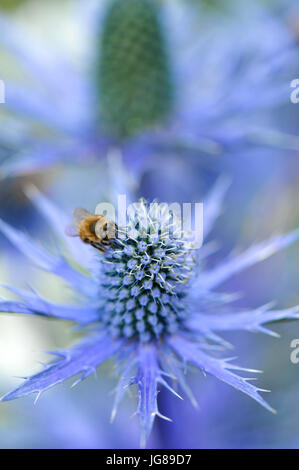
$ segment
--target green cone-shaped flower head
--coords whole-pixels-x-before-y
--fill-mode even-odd
[[[152,126],[166,118],[171,108],[173,91],[168,53],[162,27],[159,8],[154,0],[112,0],[106,13],[100,39],[99,50],[99,60],[96,66],[97,82],[99,93],[99,109],[101,121],[105,131],[114,137],[123,138],[139,132],[148,127]]]

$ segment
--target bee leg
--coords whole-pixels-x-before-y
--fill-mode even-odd
[[[105,253],[106,251],[106,250],[101,244],[94,242],[90,242],[90,245],[102,252]]]

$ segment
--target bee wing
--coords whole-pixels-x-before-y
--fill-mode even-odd
[[[79,226],[82,221],[83,220],[91,215],[86,209],[80,208],[76,208],[73,213],[73,222],[67,225],[65,229],[65,234],[69,236],[78,236],[78,232]]]
[[[72,237],[76,236],[80,236],[78,234],[78,229],[73,225],[75,224],[72,223],[68,224],[65,228],[65,234],[68,236],[72,236]]]
[[[88,217],[90,217],[92,214],[90,212],[83,208],[78,207],[78,208],[75,209],[73,213],[73,225],[77,228],[78,228],[81,222]]]

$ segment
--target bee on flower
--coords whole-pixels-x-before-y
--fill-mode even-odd
[[[76,238],[65,236],[63,228],[69,219],[37,190],[31,188],[29,194],[37,208],[51,225],[56,234],[64,236],[69,248],[67,257],[63,251],[56,256],[41,247],[30,237],[1,221],[0,229],[16,247],[38,266],[61,277],[73,290],[78,300],[77,305],[55,304],[37,294],[11,287],[12,291],[20,297],[19,301],[1,300],[0,311],[51,317],[75,322],[86,336],[68,350],[54,352],[58,359],[50,363],[40,372],[26,379],[24,383],[3,397],[2,402],[34,393],[39,397],[42,392],[71,377],[78,376],[76,384],[96,371],[98,366],[111,357],[115,358],[119,378],[112,415],[113,420],[121,400],[132,384],[138,386],[138,401],[137,410],[141,426],[141,447],[145,446],[156,417],[168,419],[159,407],[158,392],[162,386],[179,398],[184,394],[195,404],[195,400],[187,382],[186,365],[191,364],[251,397],[268,410],[274,411],[261,395],[264,390],[250,383],[249,379],[238,375],[238,371],[256,372],[237,365],[222,352],[228,345],[220,335],[222,331],[243,330],[272,334],[265,324],[299,317],[299,306],[283,310],[275,309],[270,305],[240,311],[231,305],[231,298],[219,290],[220,285],[231,276],[265,259],[298,240],[299,230],[281,236],[277,236],[255,246],[213,268],[207,268],[210,250],[205,243],[201,249],[191,249],[183,235],[178,236],[177,219],[165,211],[158,211],[143,199],[134,205],[135,210],[129,213],[127,227],[119,227],[113,239],[107,240],[111,221],[98,213],[91,223],[92,213],[75,211]],[[206,198],[204,216],[204,235],[206,240],[216,217],[220,212],[221,199],[225,191],[225,184],[221,180]],[[96,238],[88,243],[77,232],[88,220],[89,235]],[[85,269],[76,269],[79,264]],[[72,255],[75,262],[70,261]]]

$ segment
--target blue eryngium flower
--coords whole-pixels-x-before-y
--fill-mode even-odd
[[[129,385],[138,385],[138,412],[141,424],[141,445],[145,446],[156,416],[165,418],[158,407],[158,391],[160,387],[165,387],[181,399],[172,382],[177,383],[190,399],[196,403],[185,379],[185,366],[189,363],[227,383],[248,395],[269,410],[273,410],[260,394],[263,390],[249,382],[250,379],[237,375],[236,371],[255,372],[233,364],[230,358],[219,356],[219,351],[229,346],[219,335],[219,331],[238,330],[256,331],[276,335],[264,326],[270,322],[299,317],[299,308],[295,307],[284,310],[274,310],[269,305],[250,310],[238,311],[230,305],[234,297],[217,291],[219,284],[243,269],[263,260],[297,240],[299,236],[298,230],[283,236],[274,237],[249,249],[238,256],[225,261],[211,270],[203,268],[210,251],[208,246],[192,251],[183,238],[177,238],[176,221],[161,210],[159,214],[147,206],[141,199],[139,209],[129,217],[129,230],[103,253],[82,243],[80,239],[68,239],[68,255],[62,252],[56,257],[27,236],[1,221],[0,229],[25,255],[44,269],[61,277],[73,290],[79,304],[59,305],[50,302],[35,292],[29,292],[10,287],[8,288],[20,297],[20,301],[0,301],[0,311],[48,316],[76,322],[79,327],[88,331],[83,340],[68,350],[55,352],[59,359],[49,364],[40,372],[30,377],[20,386],[3,397],[2,401],[18,398],[31,393],[41,394],[45,390],[71,377],[78,375],[77,383],[96,371],[97,367],[113,355],[116,359],[120,379],[116,391],[112,419],[120,402]],[[61,228],[66,224],[66,217],[36,190],[31,190],[30,194],[34,202],[51,224],[56,233],[61,235]],[[221,181],[205,201],[204,231],[207,236],[219,212],[224,186]],[[84,269],[77,270],[78,262]],[[70,253],[75,258],[71,262]]]
[[[15,61],[28,78],[26,84],[10,77],[0,76],[6,83],[6,102],[1,108],[5,113],[5,132],[0,132],[0,149],[1,177],[12,177],[41,170],[59,162],[93,162],[105,156],[111,147],[119,147],[128,162],[141,170],[148,165],[147,159],[165,154],[187,155],[210,165],[216,155],[235,156],[235,152],[256,146],[298,149],[298,142],[285,127],[283,131],[277,128],[275,109],[289,102],[291,69],[296,60],[296,41],[283,21],[257,2],[245,6],[234,3],[232,14],[225,17],[198,15],[185,2],[169,0],[110,0],[95,2],[74,2],[78,7],[65,18],[77,32],[72,43],[77,61],[72,61],[72,53],[66,54],[52,48],[52,34],[56,39],[57,30],[51,30],[49,40],[41,45],[35,37],[29,39],[28,32],[18,28],[4,15],[0,14],[1,39],[0,45]],[[96,3],[100,10],[95,12],[92,3]]]

